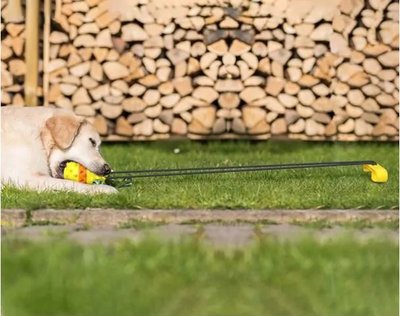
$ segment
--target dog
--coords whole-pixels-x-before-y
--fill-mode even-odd
[[[88,194],[97,193],[116,193],[116,189],[107,185],[91,185],[63,179],[63,172],[68,161],[78,162],[91,171],[99,175],[108,175],[112,170],[98,151],[101,141],[100,137],[93,126],[85,120],[78,117],[71,111],[49,107],[21,107],[9,106],[1,108],[1,142],[2,146],[1,157],[1,186],[10,185],[36,191],[45,191],[52,190],[69,191]]]

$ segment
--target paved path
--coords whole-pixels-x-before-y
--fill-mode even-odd
[[[98,243],[107,244],[122,240],[139,241],[147,236],[151,236],[166,241],[177,241],[183,238],[194,238],[217,247],[226,248],[247,246],[262,238],[271,238],[281,241],[295,241],[307,236],[312,236],[321,242],[346,235],[350,235],[362,242],[366,242],[372,239],[381,238],[398,242],[398,229],[377,228],[353,229],[338,225],[346,222],[358,220],[365,220],[369,222],[379,222],[398,219],[398,211],[329,210],[287,211],[270,210],[266,211],[250,211],[242,210],[234,211],[216,210],[210,211],[204,210],[186,211],[146,210],[137,211],[125,210],[42,210],[30,212],[22,210],[2,210],[2,232],[3,240],[19,238],[33,240],[43,240],[51,238],[64,238],[84,244]],[[333,224],[330,228],[314,229],[292,223],[300,224],[310,221],[322,221]]]
[[[132,221],[145,221],[161,223],[173,223],[177,224],[188,223],[207,223],[211,222],[230,223],[246,222],[247,223],[274,223],[278,224],[299,222],[320,221],[325,221],[331,223],[338,223],[361,220],[372,222],[392,220],[396,220],[399,218],[398,211],[392,210],[358,210],[354,209],[346,210],[117,210],[113,209],[55,210],[50,209],[30,211],[14,209],[7,209],[1,211],[2,217],[2,227],[18,227],[33,224],[41,224],[50,223],[60,225],[73,224],[84,225],[92,227],[119,227],[125,223]]]
[[[310,236],[322,242],[349,235],[361,242],[367,242],[372,239],[381,238],[398,242],[398,230],[382,228],[353,229],[340,226],[334,226],[329,228],[315,229],[289,224],[266,225],[242,224],[208,224],[202,225],[165,224],[150,228],[113,228],[107,227],[87,229],[78,225],[61,225],[29,226],[2,230],[3,242],[12,239],[28,239],[34,241],[39,241],[58,238],[65,238],[85,245],[95,243],[108,244],[122,240],[137,242],[146,237],[151,236],[166,242],[175,242],[187,238],[192,238],[217,247],[226,248],[247,246],[262,238],[271,238],[278,241],[289,241],[294,242]]]

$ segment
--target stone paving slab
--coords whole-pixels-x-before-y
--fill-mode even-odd
[[[75,231],[71,233],[67,236],[68,239],[79,243],[84,245],[95,244],[108,244],[124,240],[132,242],[138,242],[143,238],[143,234],[135,229],[122,229],[118,230],[105,228],[107,229],[101,229],[81,230]]]
[[[375,228],[356,229],[336,226],[331,228],[315,229],[288,224],[265,225],[261,226],[253,224],[214,224],[199,225],[168,224],[150,228],[138,229],[134,228],[120,229],[105,227],[85,230],[76,225],[67,225],[59,226],[55,225],[37,226],[31,226],[2,230],[3,241],[18,239],[34,241],[43,241],[57,238],[61,238],[85,245],[94,244],[111,244],[123,240],[133,242],[138,242],[149,236],[165,242],[176,242],[188,238],[193,238],[212,246],[225,249],[240,247],[247,247],[263,238],[273,239],[279,242],[295,242],[306,237],[311,237],[323,242],[346,236],[350,236],[361,242],[366,242],[378,238],[398,243],[398,230]]]
[[[244,224],[246,225],[225,225],[209,224],[204,226],[204,236],[206,243],[222,248],[227,247],[242,247],[247,246],[255,240],[255,232],[254,225]]]
[[[303,238],[310,237],[315,238],[320,241],[324,242],[338,238],[346,237],[351,237],[361,242],[367,242],[371,240],[380,238],[390,240],[399,243],[399,232],[398,230],[383,228],[368,228],[360,229],[337,226],[326,228],[317,229],[288,224],[281,224],[279,225],[269,225],[265,226],[260,229],[261,234],[265,237],[272,238],[282,241],[295,241]]]
[[[193,225],[166,224],[168,225],[162,225],[148,230],[144,230],[147,234],[166,241],[171,241],[175,242],[180,240],[185,237],[193,236],[199,232],[199,228]]]
[[[6,239],[10,237],[15,238],[27,239],[33,241],[43,241],[50,238],[55,237],[60,237],[65,236],[78,229],[74,226],[48,225],[45,226],[28,226],[12,229],[2,229],[2,237]]]
[[[30,211],[28,215],[28,211],[15,209],[7,209],[1,211],[3,227],[19,227],[26,224],[39,223],[49,223],[61,225],[69,225],[73,224],[91,227],[119,227],[124,224],[131,221],[149,221],[149,222],[178,224],[195,222],[200,223],[218,222],[225,223],[231,223],[240,222],[253,223],[270,222],[281,224],[286,223],[316,221],[326,221],[332,223],[337,223],[360,220],[366,220],[372,222],[391,220],[398,220],[399,216],[398,211],[394,210],[359,210],[355,209],[345,210],[117,210],[113,209],[55,210],[50,209]]]
[[[125,210],[103,209],[87,209],[85,210],[38,210],[29,212],[24,210],[2,210],[2,236],[4,240],[16,238],[37,241],[60,237],[86,245],[96,243],[107,244],[122,240],[136,242],[141,240],[147,236],[151,236],[167,242],[175,242],[185,238],[196,238],[207,244],[222,248],[239,247],[245,247],[262,238],[272,238],[278,241],[295,241],[307,236],[311,236],[321,241],[325,241],[346,235],[351,235],[358,240],[364,242],[376,238],[384,238],[398,243],[398,230],[377,228],[353,229],[334,225],[359,220],[364,220],[372,223],[399,219],[398,211],[386,210]],[[306,223],[312,221],[322,221],[333,224],[332,228],[315,229],[292,224]]]
[[[1,210],[1,226],[4,227],[21,227],[26,224],[27,218],[27,211],[18,209],[14,209],[16,210]]]

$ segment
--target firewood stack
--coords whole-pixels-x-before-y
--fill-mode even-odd
[[[1,0],[1,35],[2,39],[1,46],[1,104],[6,105],[13,104],[17,106],[24,106],[24,95],[23,91],[24,87],[24,77],[26,70],[24,55],[25,27],[23,17],[21,12],[8,12],[7,1]]]
[[[72,109],[94,123],[100,134],[109,140],[123,140],[160,139],[175,136],[186,136],[192,138],[250,138],[263,139],[278,135],[304,139],[360,140],[377,139],[398,139],[398,119],[399,115],[398,94],[398,2],[393,0],[272,0],[256,1],[234,0],[223,2],[215,0],[88,0],[81,1],[57,0],[50,35],[50,60],[46,70],[49,75],[48,102],[59,107]],[[10,78],[16,77],[8,57],[5,64]],[[12,49],[9,56],[19,55]]]

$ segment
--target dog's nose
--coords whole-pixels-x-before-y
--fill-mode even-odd
[[[103,169],[103,174],[106,175],[110,174],[111,172],[111,168],[108,164],[104,164]]]

